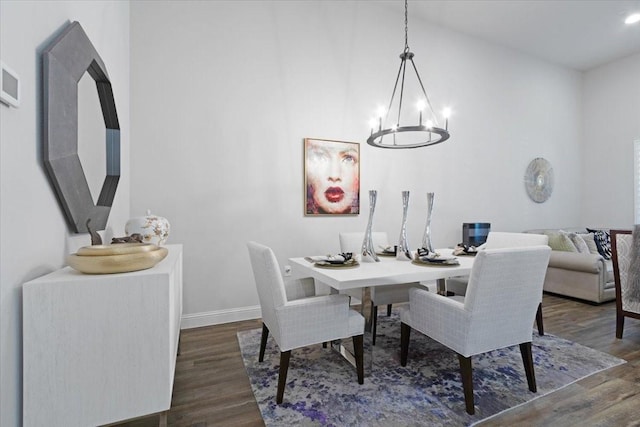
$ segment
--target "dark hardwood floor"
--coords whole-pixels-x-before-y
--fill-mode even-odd
[[[640,320],[627,318],[622,341],[615,338],[615,302],[595,305],[546,294],[543,300],[545,332],[556,335],[625,359],[628,363],[599,373],[480,424],[484,426],[526,425],[531,426],[563,426],[574,425],[597,426],[640,426]],[[233,426],[264,426],[257,404],[254,399],[241,357],[235,332],[260,327],[260,321],[254,320],[181,331],[181,352],[177,362],[172,406],[168,418],[169,426],[192,427]],[[158,425],[158,416],[151,416],[117,425],[121,427],[149,427]]]

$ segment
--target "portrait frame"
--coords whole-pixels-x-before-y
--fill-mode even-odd
[[[360,214],[360,143],[316,138],[304,138],[304,192],[303,207],[305,216],[351,216]]]

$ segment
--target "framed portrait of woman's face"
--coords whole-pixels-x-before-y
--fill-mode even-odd
[[[326,215],[358,215],[360,210],[360,143],[345,142],[320,139],[304,138],[304,161],[305,215],[309,216]]]

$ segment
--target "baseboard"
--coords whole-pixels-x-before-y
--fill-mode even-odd
[[[261,318],[261,310],[259,305],[255,306],[231,309],[183,315],[181,321],[181,329],[187,329],[199,327],[208,326]]]

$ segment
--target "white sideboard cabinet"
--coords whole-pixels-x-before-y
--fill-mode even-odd
[[[151,269],[121,274],[87,275],[67,267],[26,283],[23,287],[23,423],[25,427],[44,426],[86,427],[107,424],[155,413],[161,413],[161,423],[166,421],[166,411],[170,408],[182,313],[182,245],[167,245],[169,252],[166,258]]]

